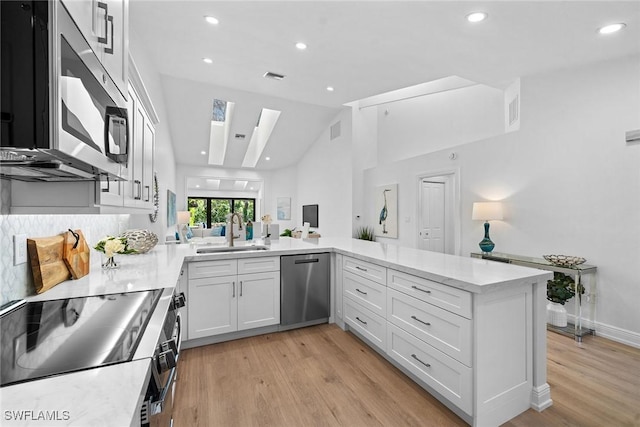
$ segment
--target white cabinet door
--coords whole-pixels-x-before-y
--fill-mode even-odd
[[[129,84],[128,94],[129,126],[129,157],[127,167],[129,181],[123,183],[124,191],[124,205],[144,209],[152,209],[151,191],[153,178],[155,130],[135,89]]]
[[[278,271],[270,272],[238,275],[239,288],[238,297],[238,330],[243,330],[272,325],[280,323],[280,275]]]
[[[90,0],[86,1],[76,0],[63,0],[64,5],[97,57],[103,65],[109,75],[123,95],[127,98],[128,64],[128,0]]]
[[[228,332],[232,332],[237,330],[238,309],[237,302],[238,295],[237,276],[223,276],[189,280],[188,323],[188,332],[189,340]]]
[[[107,42],[101,45],[99,57],[105,68],[116,85],[125,97],[127,96],[128,68],[128,0],[101,0],[102,5],[106,5],[106,20],[104,6],[100,8],[98,17],[101,30],[106,34]],[[106,31],[102,30],[106,25]]]

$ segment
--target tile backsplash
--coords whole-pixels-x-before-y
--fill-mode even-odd
[[[65,232],[70,228],[75,229],[81,229],[89,245],[93,247],[98,240],[107,235],[117,235],[128,228],[130,215],[7,215],[3,208],[0,217],[0,240],[1,244],[0,257],[0,280],[1,304],[14,299],[19,299],[35,293],[31,268],[29,262],[14,266],[13,237],[16,234],[26,234],[28,238],[53,236]],[[3,200],[2,207],[7,207]]]

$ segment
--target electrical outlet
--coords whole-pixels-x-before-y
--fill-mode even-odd
[[[27,262],[27,234],[19,234],[13,236],[14,244],[14,265],[19,265]]]

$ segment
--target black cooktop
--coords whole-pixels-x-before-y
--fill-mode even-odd
[[[150,317],[163,290],[146,291],[35,302],[29,302],[0,317],[0,330],[1,336],[0,359],[1,387],[54,375],[99,367],[131,360]]]

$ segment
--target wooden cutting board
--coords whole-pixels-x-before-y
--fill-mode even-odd
[[[31,267],[33,274],[36,293],[41,293],[70,278],[69,272],[63,258],[64,237],[61,235],[58,236],[27,239],[27,246]]]
[[[64,242],[63,259],[73,279],[78,279],[88,274],[90,265],[90,249],[83,235],[82,231],[78,229],[73,231],[69,230],[64,235]],[[77,237],[72,233],[76,233]]]

